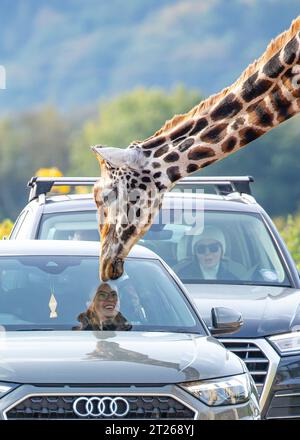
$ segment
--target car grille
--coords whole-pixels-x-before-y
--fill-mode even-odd
[[[195,412],[177,400],[169,396],[136,396],[132,395],[128,396],[109,396],[89,395],[85,396],[73,395],[38,395],[28,397],[9,409],[6,413],[7,419],[103,419],[120,419],[124,418],[129,419],[195,419]],[[97,398],[94,402],[94,412],[97,413],[97,399],[111,397],[112,399],[119,397],[126,399],[129,405],[129,411],[126,416],[122,417],[117,416],[93,415],[80,416],[75,413],[73,406],[75,401],[83,397],[88,399]],[[78,407],[81,413],[85,413],[85,408],[82,401]],[[120,412],[122,413],[124,408],[121,403]],[[109,408],[106,412],[109,412]]]
[[[226,348],[238,356],[246,363],[247,367],[253,378],[258,390],[260,396],[268,373],[269,364],[269,360],[264,353],[255,343],[251,342],[229,341],[222,339],[221,341]]]
[[[300,419],[300,390],[294,393],[289,390],[286,392],[278,392],[274,395],[267,413],[266,419],[280,418]]]

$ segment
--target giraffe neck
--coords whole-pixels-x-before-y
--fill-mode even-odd
[[[147,166],[152,168],[152,175],[161,181],[169,189],[177,180],[228,156],[274,128],[300,111],[300,18],[298,18],[290,30],[280,36],[272,44],[276,46],[276,51],[270,56],[263,55],[254,65],[250,66],[233,86],[214,96],[208,100],[210,105],[205,102],[194,109],[188,115],[183,115],[179,123],[180,116],[175,117],[175,128],[169,128],[170,120],[164,128],[140,145],[144,155],[147,159]]]

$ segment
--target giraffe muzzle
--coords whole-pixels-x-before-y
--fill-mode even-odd
[[[115,259],[110,259],[102,265],[101,276],[102,281],[105,281],[117,279],[123,275],[124,269],[124,260],[123,260],[119,258],[113,258]]]

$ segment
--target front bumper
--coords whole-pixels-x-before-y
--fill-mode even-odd
[[[191,415],[190,420],[194,419],[197,420],[259,419],[259,410],[255,394],[252,394],[250,400],[244,404],[214,408],[209,407],[176,385],[170,385],[154,387],[137,387],[133,386],[127,387],[103,387],[89,386],[85,387],[67,386],[52,386],[44,386],[22,385],[4,396],[0,401],[0,419],[11,419],[12,410],[31,396],[35,397],[42,396],[49,396],[51,401],[51,396],[65,396],[66,398],[72,396],[121,396],[126,398],[126,396],[144,396],[146,401],[148,396],[159,396],[164,397],[169,396],[172,400],[177,402],[190,410]],[[25,418],[40,419],[54,418],[57,419],[66,418],[58,413],[48,417],[40,411],[38,411]],[[156,410],[150,413],[136,418],[157,419],[161,419]],[[22,412],[17,418],[23,419]],[[173,418],[180,419],[175,414]],[[75,415],[74,418],[79,418]]]
[[[263,387],[258,387],[260,390],[260,407],[262,419],[284,418],[291,419],[300,419],[300,355],[280,356],[273,346],[264,338],[253,339],[223,338],[219,340],[224,344],[226,348],[232,351],[242,359],[246,364],[256,383],[259,376],[258,371],[261,367],[261,364],[257,364],[251,357],[251,352],[241,348],[241,346],[249,344],[249,347],[257,346],[268,360],[268,366],[264,372],[265,376]]]
[[[281,358],[273,381],[270,393],[269,393],[263,413],[263,417],[269,419],[279,418],[294,419],[300,419],[300,355],[293,355],[291,356],[285,356]]]

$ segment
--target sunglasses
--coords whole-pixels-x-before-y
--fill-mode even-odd
[[[219,250],[221,245],[219,244],[221,243],[214,243],[206,245],[198,243],[195,247],[195,249],[196,253],[201,254],[205,254],[207,249],[209,253],[217,253]]]
[[[98,295],[98,299],[103,300],[107,300],[110,296],[113,300],[117,300],[118,299],[118,295],[115,291],[109,292],[99,291],[97,297]]]

